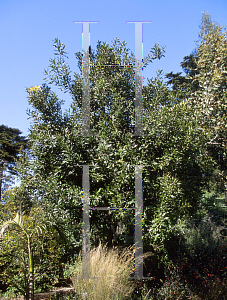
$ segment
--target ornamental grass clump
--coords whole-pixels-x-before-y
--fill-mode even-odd
[[[107,250],[107,246],[103,246],[101,244],[97,247],[90,251],[90,277],[94,278],[96,279],[82,279],[82,262],[81,253],[79,256],[76,264],[72,266],[70,271],[74,289],[79,299],[91,299],[95,300],[118,299],[124,299],[132,293],[134,288],[133,284],[133,280],[126,279],[133,276],[134,259],[133,248],[127,248],[120,252],[116,249]]]

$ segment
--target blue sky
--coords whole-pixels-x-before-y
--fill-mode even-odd
[[[165,57],[148,66],[142,73],[145,78],[155,76],[157,69],[163,69],[164,73],[181,71],[180,64],[184,56],[189,55],[196,46],[195,42],[198,38],[199,28],[203,10],[208,11],[214,21],[218,21],[220,25],[227,26],[227,0],[221,0],[115,0],[111,1],[105,0],[82,1],[74,0],[0,0],[0,36],[1,40],[0,49],[0,123],[14,128],[18,128],[22,131],[23,135],[27,135],[30,122],[27,118],[26,110],[28,107],[27,94],[24,88],[44,83],[44,70],[49,66],[49,59],[54,56],[53,39],[58,38],[64,43],[69,54],[69,62],[72,71],[79,72],[74,53],[82,50],[82,24],[74,24],[73,21],[99,21],[99,23],[90,25],[91,48],[95,48],[98,40],[105,41],[109,43],[116,37],[126,41],[129,49],[135,51],[135,24],[126,24],[126,21],[151,21],[151,24],[143,24],[144,57],[148,54],[155,42],[166,47]],[[70,103],[70,96],[60,92],[57,88],[53,88],[61,98],[66,101],[63,109],[68,108]]]

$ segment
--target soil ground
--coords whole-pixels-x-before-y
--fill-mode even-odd
[[[37,300],[47,300],[51,299],[51,296],[55,294],[60,293],[66,294],[70,293],[74,291],[74,289],[69,287],[65,287],[63,288],[57,288],[57,289],[50,292],[44,293],[39,293],[34,295],[34,299]],[[11,298],[10,300],[24,300],[24,297],[18,297],[16,298]],[[0,298],[0,300],[8,300],[10,299],[8,298]]]

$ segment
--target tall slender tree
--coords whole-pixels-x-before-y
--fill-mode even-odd
[[[203,15],[200,34],[199,33],[200,41],[197,53],[197,70],[198,74],[192,80],[200,87],[195,91],[194,91],[191,97],[195,104],[195,110],[197,113],[197,119],[201,129],[208,137],[207,146],[207,150],[213,158],[216,166],[216,181],[222,181],[222,191],[226,190],[227,182],[227,150],[227,104],[226,100],[227,96],[227,31],[222,29],[223,27],[213,21],[208,13],[204,11]]]

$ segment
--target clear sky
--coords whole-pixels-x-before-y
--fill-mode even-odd
[[[26,110],[28,107],[26,87],[44,84],[44,70],[49,66],[49,59],[54,57],[53,39],[58,38],[64,43],[69,54],[69,62],[72,71],[79,72],[76,59],[74,53],[82,50],[82,24],[76,24],[72,21],[99,21],[99,24],[90,24],[90,35],[91,47],[95,49],[98,40],[110,43],[116,37],[127,42],[127,46],[133,51],[135,50],[135,24],[126,24],[126,21],[151,21],[151,24],[143,24],[143,35],[144,57],[148,54],[154,43],[158,43],[162,46],[166,46],[165,58],[148,66],[142,73],[145,78],[155,76],[157,69],[163,69],[164,73],[181,71],[180,64],[184,56],[189,55],[196,46],[195,42],[198,38],[199,28],[203,10],[208,11],[214,21],[218,21],[220,25],[227,26],[227,0],[120,0],[26,0],[0,0],[0,36],[1,40],[0,51],[0,123],[21,130],[23,135],[27,135],[30,122],[27,118]],[[70,96],[55,89],[60,98],[66,100],[63,109],[68,108],[70,103]]]

